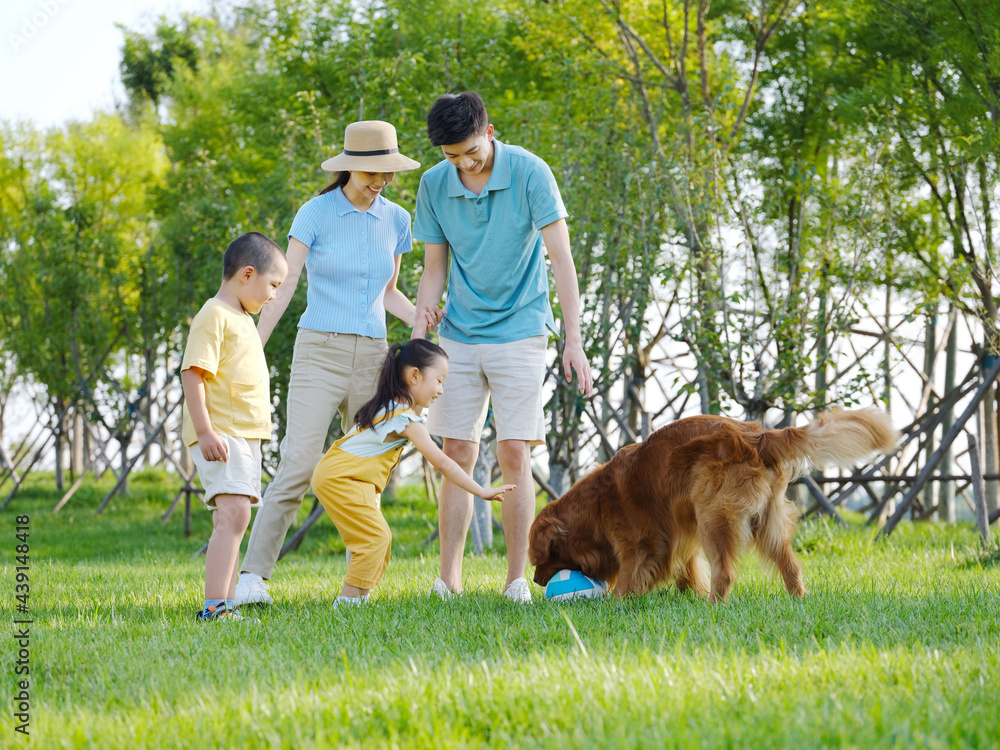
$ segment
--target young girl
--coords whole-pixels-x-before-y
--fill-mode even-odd
[[[445,478],[465,490],[485,499],[500,499],[503,493],[514,489],[514,485],[489,488],[481,486],[438,448],[425,427],[422,413],[443,391],[443,383],[448,373],[448,360],[443,349],[423,339],[413,339],[406,343],[391,346],[383,364],[375,396],[357,411],[354,429],[334,443],[315,469],[312,479],[312,489],[335,524],[351,554],[342,589],[334,604],[363,602],[384,573],[389,561],[391,549],[391,532],[378,506],[377,495],[382,492],[408,440],[412,443]]]

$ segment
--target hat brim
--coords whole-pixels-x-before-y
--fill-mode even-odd
[[[385,154],[373,156],[354,156],[342,153],[323,162],[322,169],[332,172],[345,171],[362,171],[375,173],[380,172],[399,172],[412,170],[419,167],[420,163],[401,154]]]

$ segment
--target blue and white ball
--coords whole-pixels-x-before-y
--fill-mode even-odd
[[[577,570],[561,570],[552,577],[545,588],[545,596],[548,600],[557,602],[581,599],[601,598],[607,596],[608,588],[605,583],[589,577]]]

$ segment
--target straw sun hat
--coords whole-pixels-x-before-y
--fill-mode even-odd
[[[346,127],[342,153],[323,162],[321,167],[327,171],[399,172],[419,168],[420,163],[399,153],[395,128],[389,123],[378,120],[353,122]]]

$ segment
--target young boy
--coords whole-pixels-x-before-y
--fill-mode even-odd
[[[542,159],[519,147],[497,141],[482,99],[473,92],[438,97],[427,117],[427,133],[433,146],[440,147],[445,160],[423,174],[417,194],[413,238],[425,241],[425,260],[416,303],[418,311],[437,306],[447,282],[447,309],[440,328],[440,344],[451,361],[448,388],[428,414],[428,430],[444,439],[444,452],[470,474],[475,464],[489,397],[493,403],[498,439],[497,456],[504,482],[518,487],[501,506],[509,566],[503,595],[516,602],[531,602],[530,589],[524,574],[528,559],[528,534],[535,510],[530,448],[545,441],[542,386],[546,364],[548,333],[553,324],[545,255],[551,266],[564,322],[566,338],[562,362],[568,381],[576,373],[580,390],[589,397],[593,382],[580,335],[578,282],[565,218],[567,214],[552,172]],[[439,501],[441,572],[431,591],[444,598],[462,590],[462,554],[473,510],[470,494],[444,480]],[[424,318],[418,315],[412,337],[425,336]]]
[[[271,405],[268,368],[252,314],[256,314],[273,299],[287,272],[286,258],[280,247],[261,233],[251,232],[236,238],[225,251],[222,286],[193,319],[182,364],[182,382],[185,399],[182,437],[189,447],[204,489],[203,502],[213,513],[213,531],[206,554],[205,604],[198,616],[200,620],[242,619],[234,606],[240,543],[250,521],[251,509],[261,504],[261,463],[260,440],[271,436]]]

